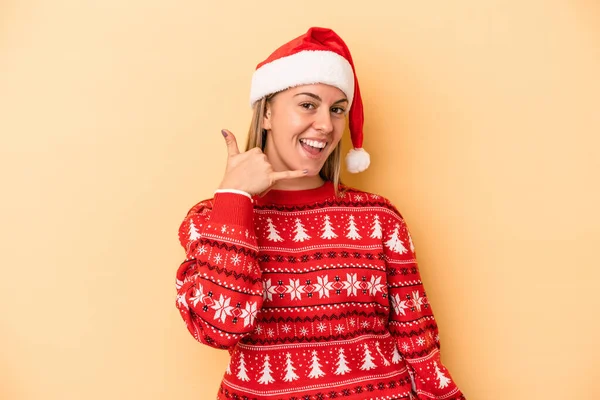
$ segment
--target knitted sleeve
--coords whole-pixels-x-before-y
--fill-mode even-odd
[[[252,332],[257,311],[262,307],[263,289],[260,270],[257,261],[257,244],[254,232],[253,217],[253,208],[251,200],[243,195],[230,193],[217,193],[213,200],[206,200],[193,207],[189,212],[179,228],[179,239],[186,252],[186,259],[178,268],[176,281],[177,293],[176,305],[188,329],[196,340],[215,348],[226,349],[232,348],[242,337]]]
[[[413,389],[417,394],[419,400],[441,399],[448,400],[464,399],[463,395],[453,380],[448,369],[441,363],[438,328],[422,282],[415,254],[415,249],[407,226],[402,216],[390,203],[389,208],[393,211],[392,216],[385,218],[383,237],[385,257],[387,264],[388,291],[390,304],[389,330],[396,339],[397,346],[406,363],[413,382]]]

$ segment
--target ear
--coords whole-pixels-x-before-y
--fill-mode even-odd
[[[271,108],[269,104],[267,102],[265,112],[263,118],[263,129],[268,130],[272,129],[271,126]]]

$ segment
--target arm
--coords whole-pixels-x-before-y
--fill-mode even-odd
[[[220,187],[213,200],[200,203],[190,210],[179,231],[180,242],[186,251],[186,259],[177,270],[177,306],[189,330],[197,340],[210,346],[223,349],[230,349],[243,337],[253,331],[256,312],[262,307],[263,291],[260,268],[257,262],[258,251],[253,222],[253,208],[250,196],[265,192],[279,180],[298,178],[306,175],[307,171],[274,171],[266,157],[258,147],[240,154],[234,134],[224,129],[222,133],[228,149],[226,172]]]
[[[260,270],[257,263],[257,247],[253,223],[253,207],[250,199],[244,195],[231,193],[217,193],[214,198],[200,203],[191,209],[179,229],[179,239],[186,252],[186,258],[177,271],[177,299],[176,304],[185,322],[188,329],[196,340],[215,348],[228,349],[232,347],[243,337],[253,331],[256,312],[262,307],[263,293]]]
[[[391,306],[389,324],[390,333],[395,337],[399,352],[405,360],[413,381],[413,387],[419,399],[425,400],[436,399],[453,400],[464,399],[463,395],[452,379],[450,373],[442,363],[440,357],[440,346],[437,325],[422,282],[411,237],[403,216],[390,204],[391,215],[386,215],[383,235],[384,249],[387,265],[388,293]]]

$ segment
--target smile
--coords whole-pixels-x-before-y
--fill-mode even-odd
[[[325,148],[327,146],[327,142],[323,142],[314,140],[306,139],[300,139],[300,142],[305,145],[317,149],[321,150]]]

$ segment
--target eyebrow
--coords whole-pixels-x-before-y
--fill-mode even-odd
[[[295,95],[294,97],[302,95],[305,95],[313,98],[319,101],[322,101],[322,99],[317,95],[313,93],[307,92],[303,92]],[[343,102],[349,103],[347,102],[349,101],[345,98],[339,100],[332,104],[344,103]]]

